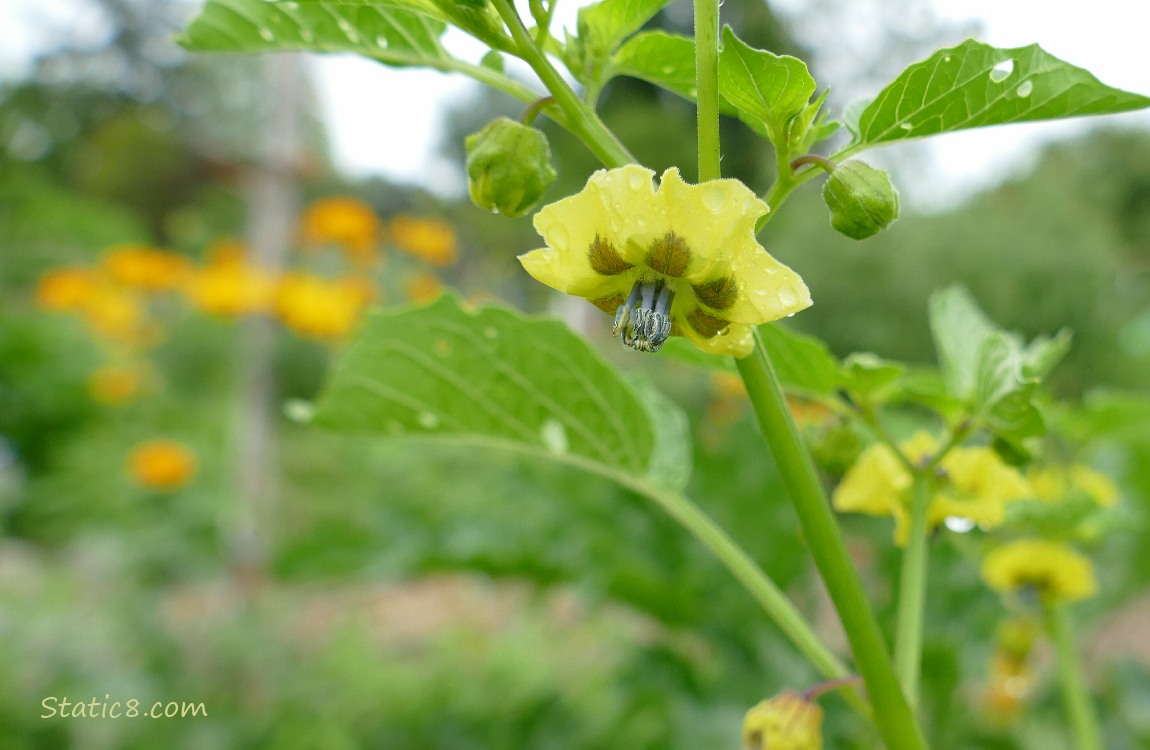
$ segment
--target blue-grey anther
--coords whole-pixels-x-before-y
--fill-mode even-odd
[[[635,283],[625,303],[618,308],[612,331],[613,335],[621,335],[624,344],[639,351],[654,352],[659,350],[671,332],[671,321],[669,313],[674,297],[674,293],[669,285],[662,279],[647,281],[639,281]]]

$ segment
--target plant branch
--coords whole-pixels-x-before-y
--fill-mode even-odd
[[[760,425],[789,493],[817,566],[841,620],[873,707],[877,726],[889,750],[924,750],[927,746],[921,730],[898,684],[886,646],[854,565],[850,559],[810,457],[801,441],[761,335],[755,331],[755,348],[751,355],[737,362]]]
[[[1096,714],[1084,681],[1075,643],[1073,623],[1065,604],[1052,603],[1046,606],[1047,626],[1055,648],[1061,691],[1076,750],[1102,750],[1103,746]]]
[[[695,29],[698,155],[698,180],[700,183],[721,177],[721,155],[719,137],[718,51],[719,29],[719,0],[694,0],[694,25]]]
[[[928,512],[933,490],[932,475],[920,468],[914,470],[909,537],[907,547],[903,553],[900,577],[895,648],[894,653],[896,674],[912,709],[917,706],[920,682],[925,600],[929,560],[927,552],[929,531],[928,524]]]

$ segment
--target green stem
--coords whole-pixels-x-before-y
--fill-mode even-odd
[[[698,180],[700,183],[721,177],[719,129],[718,59],[719,21],[719,0],[694,0],[694,13],[696,65],[698,156]]]
[[[509,0],[491,0],[494,6],[501,16],[518,48],[518,55],[530,65],[559,105],[566,117],[566,127],[583,141],[602,163],[609,167],[617,167],[636,162],[634,158],[591,109],[587,107],[554,67],[535,43]]]
[[[1065,605],[1055,603],[1046,606],[1047,626],[1055,648],[1062,695],[1076,750],[1102,750],[1102,742],[1096,714],[1084,681],[1076,648],[1072,619]]]
[[[899,687],[886,646],[854,565],[849,556],[810,458],[801,440],[760,334],[755,332],[755,348],[751,355],[737,362],[760,425],[791,498],[816,564],[838,613],[853,652],[856,664],[874,708],[876,724],[889,750],[924,750],[927,745],[917,721]]]
[[[905,695],[913,708],[917,705],[920,681],[924,610],[929,559],[927,552],[929,531],[928,526],[928,512],[933,489],[930,475],[916,468],[913,484],[909,538],[902,558],[894,655],[896,672]]]

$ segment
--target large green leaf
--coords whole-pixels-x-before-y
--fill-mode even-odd
[[[683,36],[671,34],[661,31],[650,31],[637,34],[625,42],[612,56],[612,73],[638,78],[667,89],[693,102],[696,96],[695,46],[693,40]]]
[[[938,355],[940,367],[949,392],[956,397],[967,399],[973,396],[977,377],[980,353],[986,340],[996,331],[996,327],[979,307],[967,289],[960,285],[955,285],[934,293],[930,300],[929,320]]]
[[[393,65],[435,65],[449,59],[438,38],[446,28],[445,22],[425,13],[421,0],[411,0],[401,3],[365,5],[334,2],[267,2],[263,0],[208,0],[200,14],[191,22],[179,42],[196,51],[231,52],[308,51],[359,53]]]
[[[723,48],[720,54],[719,87],[721,95],[738,110],[741,118],[757,129],[763,129],[781,139],[785,137],[785,127],[789,119],[803,112],[815,90],[816,85],[804,62],[794,57],[778,55],[751,47],[738,39],[729,27],[723,27]]]
[[[580,37],[587,48],[609,54],[626,38],[637,31],[660,10],[671,2],[671,0],[602,0],[579,9],[577,24]]]
[[[512,311],[490,306],[467,313],[453,297],[444,297],[429,307],[372,314],[338,364],[315,409],[316,423],[340,430],[460,441],[483,446],[500,447],[565,461],[609,475],[624,475],[679,489],[685,483],[689,469],[685,429],[674,405],[645,388],[640,394],[559,321],[528,319]]]
[[[1009,123],[1122,112],[1150,106],[1150,98],[1106,86],[1087,71],[1060,60],[1035,45],[1001,50],[970,39],[954,47],[938,50],[926,60],[911,65],[864,107],[852,107],[843,116],[855,137],[848,147],[852,151],[863,147],[966,129]]]
[[[441,22],[454,25],[494,47],[506,51],[512,49],[513,43],[508,35],[498,14],[488,0],[470,0],[466,1],[452,0],[265,0],[290,4],[342,6],[352,5],[398,8],[414,11]]]

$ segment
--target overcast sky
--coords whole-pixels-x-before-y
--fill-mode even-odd
[[[355,57],[328,57],[318,60],[315,71],[338,166],[355,175],[382,174],[395,179],[413,180],[446,188],[461,188],[450,179],[458,170],[431,161],[445,104],[465,95],[473,84],[466,78],[427,71],[395,71]],[[1089,4],[1061,0],[931,0],[941,17],[958,21],[976,20],[983,29],[979,39],[1003,48],[1037,42],[1054,55],[1093,72],[1106,84],[1150,95],[1150,58],[1145,39],[1150,26],[1150,3],[1145,0],[1092,0]],[[1057,123],[1011,126],[945,136],[932,147],[934,200],[956,197],[983,185],[990,176],[1024,164],[1040,143],[1082,128],[1083,124]],[[0,0],[0,75],[15,75],[29,56],[51,42],[42,36],[46,18],[66,21],[81,38],[94,21],[78,10],[78,0]],[[463,35],[449,33],[448,44],[456,53],[476,60],[483,49]],[[573,25],[574,13],[583,0],[559,0],[559,25]],[[1107,118],[1111,123],[1150,126],[1150,116],[1142,113]],[[803,0],[779,0],[783,6],[801,5]]]

